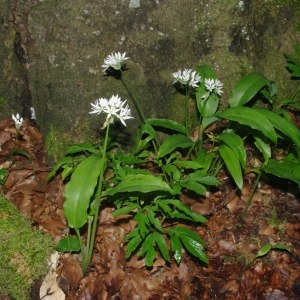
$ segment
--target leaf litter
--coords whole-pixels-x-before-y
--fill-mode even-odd
[[[86,274],[82,275],[80,254],[60,253],[56,270],[56,281],[68,300],[77,299],[187,299],[262,299],[271,300],[300,299],[300,206],[299,191],[290,192],[285,185],[261,183],[254,196],[244,221],[240,218],[252,186],[253,179],[250,174],[245,180],[245,186],[241,194],[232,186],[226,175],[222,174],[219,179],[223,182],[218,191],[208,193],[203,200],[191,195],[183,195],[181,200],[190,206],[192,210],[205,216],[209,220],[205,226],[190,227],[207,242],[206,251],[209,261],[207,265],[200,263],[184,253],[181,264],[177,265],[173,259],[169,265],[159,255],[152,268],[147,268],[143,259],[132,256],[130,260],[126,260],[124,238],[135,225],[134,221],[129,221],[125,216],[113,218],[112,213],[115,208],[107,206],[102,208],[92,262]],[[18,136],[12,120],[0,120],[0,167],[7,171],[7,179],[2,188],[3,193],[22,213],[26,218],[30,219],[34,228],[51,234],[56,242],[70,233],[64,217],[63,206],[64,184],[59,176],[47,183],[47,176],[51,170],[47,163],[47,158],[41,134],[37,128],[28,121],[24,121]],[[255,256],[265,244],[282,244],[289,247],[291,252],[273,248],[261,258]],[[32,286],[31,299],[39,299],[37,291],[42,287],[43,279]],[[45,299],[57,299],[54,293],[49,292]]]

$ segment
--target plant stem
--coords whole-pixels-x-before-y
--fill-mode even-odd
[[[122,78],[123,73],[121,73],[121,77],[120,79],[124,87],[132,101],[134,105],[137,110],[142,123],[146,124],[146,119],[142,109],[138,101],[137,102],[135,98],[133,95],[130,91],[127,85],[123,79],[123,76]],[[155,136],[154,140],[152,140],[152,144],[154,149],[157,154],[159,146],[160,145],[159,142]]]
[[[243,211],[241,216],[241,220],[244,220],[245,217],[248,209],[250,205],[253,198],[254,194],[256,190],[262,173],[260,171],[259,173],[255,181],[255,182],[248,199],[247,202],[246,206]]]
[[[189,133],[188,126],[189,116],[189,112],[188,99],[189,101],[188,94],[188,87],[189,86],[185,85],[185,126],[188,134]]]

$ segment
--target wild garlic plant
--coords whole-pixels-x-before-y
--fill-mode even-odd
[[[111,124],[117,121],[121,122],[126,127],[126,121],[132,119],[131,112],[126,100],[122,100],[118,95],[113,95],[108,99],[104,98],[100,98],[91,104],[91,111],[88,113],[97,115],[104,114],[106,118],[102,128],[105,132],[103,144],[91,145],[93,144],[85,144],[75,145],[70,148],[66,155],[55,167],[49,175],[50,180],[58,171],[62,171],[62,176],[64,180],[68,179],[65,191],[63,209],[69,227],[75,230],[76,237],[68,237],[60,241],[58,246],[61,251],[75,251],[80,249],[82,257],[82,271],[85,273],[90,263],[92,257],[98,223],[99,211],[102,201],[106,198],[103,194],[105,187],[104,177],[107,167],[108,162],[109,136],[109,131]],[[82,230],[87,227],[87,236],[85,240],[82,235]]]
[[[106,119],[102,128],[105,132],[104,143],[95,145],[85,144],[71,146],[65,157],[55,167],[49,175],[50,179],[56,172],[61,171],[63,179],[67,182],[64,205],[64,211],[69,227],[74,229],[76,236],[64,238],[59,245],[61,251],[81,251],[83,274],[87,270],[92,256],[100,207],[103,201],[112,202],[116,207],[113,216],[123,215],[130,216],[136,221],[136,226],[126,237],[126,259],[135,254],[145,260],[145,266],[152,267],[158,253],[169,263],[171,259],[170,252],[178,265],[181,261],[184,249],[204,263],[209,263],[205,251],[205,243],[200,236],[185,224],[201,224],[207,222],[204,217],[194,212],[182,202],[181,196],[186,193],[193,193],[203,197],[211,187],[216,187],[220,182],[216,178],[221,168],[225,167],[239,190],[243,190],[243,180],[245,172],[254,172],[258,175],[248,202],[248,206],[263,172],[292,180],[300,185],[300,136],[299,129],[293,124],[284,111],[272,110],[272,100],[275,94],[273,82],[256,73],[249,74],[240,79],[234,87],[228,100],[228,106],[222,112],[219,107],[223,85],[211,68],[205,65],[198,66],[195,71],[191,69],[180,70],[172,74],[173,82],[185,95],[185,115],[184,124],[168,119],[146,118],[140,104],[132,95],[122,77],[125,61],[129,59],[125,53],[114,52],[106,57],[102,66],[105,74],[121,79],[126,90],[137,109],[142,122],[138,132],[135,150],[125,154],[119,151],[110,151],[113,144],[108,143],[110,126],[116,119],[126,126],[126,121],[132,118],[128,104],[117,95],[109,99],[101,98],[92,103],[90,114],[106,114]],[[272,157],[272,149],[277,146],[278,140],[290,143],[294,150],[285,160],[278,163]],[[248,166],[245,141],[256,147],[264,158],[259,167]],[[251,100],[255,97],[269,99],[270,107],[264,108],[253,107]],[[196,124],[189,124],[190,117],[188,108],[190,99],[196,102]],[[164,139],[158,141],[158,130],[168,133]],[[88,233],[86,239],[81,236],[83,228],[87,228]],[[197,128],[196,133],[191,135],[192,127]],[[109,169],[109,176],[104,176]],[[277,166],[277,171],[271,166]]]

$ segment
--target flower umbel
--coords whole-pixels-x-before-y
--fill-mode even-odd
[[[12,114],[12,118],[15,124],[16,129],[19,130],[23,122],[23,119],[17,112],[16,116]]]
[[[220,95],[224,92],[222,90],[223,84],[220,80],[216,79],[207,79],[206,77],[204,84],[205,84],[205,88],[210,92],[214,92],[219,95]]]
[[[116,70],[121,70],[122,67],[125,61],[126,60],[130,58],[128,57],[126,57],[126,52],[121,54],[120,52],[113,52],[113,53],[109,55],[105,58],[104,63],[102,66],[102,68],[104,68],[103,72],[105,72],[110,68],[112,68]]]
[[[126,104],[127,100],[122,101],[121,98],[117,95],[113,95],[110,99],[102,98],[96,99],[95,103],[91,103],[92,109],[89,113],[92,114],[98,114],[98,115],[103,112],[103,113],[107,114],[106,120],[102,128],[106,128],[109,124],[113,123],[115,119],[118,119],[125,127],[126,125],[125,121],[133,118],[131,115],[131,111],[127,103]]]
[[[201,81],[201,77],[195,72],[197,71],[192,71],[192,69],[185,69],[182,71],[183,70],[178,70],[178,71],[173,73],[172,75],[174,79],[174,80],[173,84],[177,82],[178,82],[184,85],[188,84],[194,88],[198,87],[198,83]]]

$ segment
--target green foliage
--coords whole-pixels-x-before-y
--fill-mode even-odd
[[[260,248],[260,249],[257,253],[255,257],[255,259],[261,257],[265,256],[266,255],[272,250],[282,250],[292,252],[292,249],[288,246],[284,244],[279,243],[275,244],[272,244],[268,243],[266,244]]]
[[[0,251],[1,255],[0,266],[0,295],[5,295],[15,299],[29,299],[29,291],[31,286],[35,280],[39,280],[47,271],[47,263],[50,256],[54,249],[54,244],[51,237],[31,228],[31,224],[21,216],[18,210],[4,198],[0,196]]]
[[[103,144],[82,144],[72,146],[49,174],[50,180],[57,172],[61,172],[63,179],[67,184],[65,194],[64,211],[69,227],[74,228],[77,237],[68,237],[60,242],[59,247],[60,251],[77,251],[80,247],[83,259],[83,273],[88,268],[93,249],[100,205],[104,200],[115,205],[114,216],[126,215],[127,219],[135,220],[136,226],[125,238],[127,260],[133,255],[144,258],[146,267],[152,267],[158,254],[169,264],[173,258],[179,265],[182,259],[183,248],[187,253],[205,263],[209,263],[205,253],[205,242],[189,226],[206,223],[206,218],[193,212],[180,199],[184,193],[193,193],[199,196],[205,195],[210,188],[218,186],[219,182],[216,177],[222,168],[226,169],[238,188],[242,191],[245,172],[255,172],[257,177],[244,212],[245,213],[250,203],[262,173],[270,174],[300,183],[300,133],[298,128],[293,124],[289,114],[289,108],[297,108],[297,93],[294,97],[281,100],[277,98],[277,85],[263,76],[255,73],[244,76],[234,86],[228,101],[229,106],[221,112],[219,108],[222,83],[216,79],[216,73],[209,66],[200,65],[196,69],[201,78],[198,87],[193,90],[193,84],[179,82],[180,92],[185,91],[185,120],[184,125],[172,120],[155,118],[146,119],[138,101],[134,99],[123,79],[122,69],[118,76],[140,115],[142,123],[137,133],[136,146],[133,153],[122,154],[116,143],[109,143],[109,124],[106,120],[106,134]],[[261,167],[254,169],[248,169],[245,143],[258,149],[262,154]],[[279,162],[273,158],[273,152],[279,144],[287,144],[290,154]],[[298,77],[298,61],[295,57],[287,56],[288,68],[294,77]],[[195,101],[197,124],[190,124],[189,101]],[[265,246],[257,255],[260,256],[274,248],[279,249],[282,245]],[[82,238],[83,228],[87,229],[87,239]],[[217,125],[223,120],[222,126]]]

